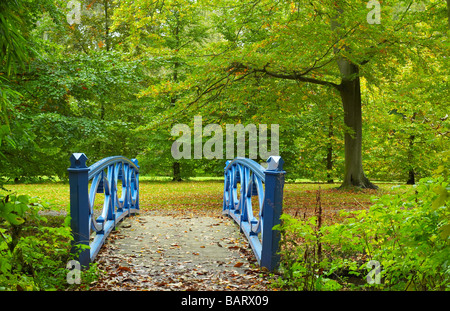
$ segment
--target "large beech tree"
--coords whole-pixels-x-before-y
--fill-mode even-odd
[[[370,83],[378,83],[371,73],[376,70],[387,77],[398,71],[409,61],[427,67],[421,58],[424,53],[431,57],[445,61],[446,41],[447,12],[445,1],[383,1],[382,5],[377,1],[336,0],[308,1],[272,1],[268,0],[232,1],[220,0],[210,4],[210,10],[216,12],[216,27],[223,38],[212,43],[215,49],[206,63],[200,96],[193,96],[187,106],[196,109],[203,95],[207,103],[216,93],[224,93],[231,83],[253,78],[262,79],[291,80],[298,85],[299,91],[307,82],[322,86],[339,95],[344,112],[345,142],[345,171],[341,187],[377,188],[364,174],[362,154],[363,142],[363,130],[362,113],[364,105],[361,94],[361,79],[365,79]],[[440,72],[441,76],[445,78],[445,72]],[[202,75],[195,75],[197,81]]]

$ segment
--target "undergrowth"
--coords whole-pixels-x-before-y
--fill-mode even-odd
[[[86,286],[96,278],[97,272],[94,265],[88,270],[82,272],[81,284],[70,284],[67,280],[68,271],[67,264],[72,258],[71,249],[71,242],[72,238],[70,226],[70,217],[68,216],[62,221],[53,219],[50,223],[48,218],[43,216],[38,212],[49,208],[48,206],[35,199],[25,195],[12,194],[0,195],[0,290],[7,291],[12,290],[16,291],[31,290],[63,290],[72,289],[78,286]]]
[[[280,275],[272,286],[290,290],[405,290],[450,290],[450,213],[448,208],[449,192],[449,177],[441,166],[437,171],[442,175],[431,178],[423,179],[405,195],[392,194],[384,195],[374,200],[374,204],[368,209],[340,213],[344,218],[343,222],[322,226],[322,203],[319,189],[317,193],[315,216],[310,217],[297,218],[283,213],[281,224],[274,228],[281,232],[281,262],[279,271]]]

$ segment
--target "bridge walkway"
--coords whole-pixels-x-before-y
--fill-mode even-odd
[[[108,239],[95,260],[106,273],[99,281],[92,285],[92,290],[153,290],[161,291],[166,290],[226,291],[239,290],[271,290],[268,285],[269,281],[268,274],[261,278],[262,271],[258,265],[254,255],[245,236],[239,232],[239,228],[232,219],[215,212],[204,213],[184,211],[168,211],[162,212],[141,210],[140,214],[127,218],[117,226]]]

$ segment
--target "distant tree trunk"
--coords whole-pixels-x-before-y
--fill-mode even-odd
[[[173,177],[172,181],[182,181],[181,175],[180,164],[179,162],[174,162],[173,165]]]
[[[326,164],[327,172],[327,183],[333,183],[333,179],[331,177],[331,173],[333,166],[332,152],[333,152],[332,144],[331,139],[333,136],[333,123],[332,125],[333,120],[333,116],[331,114],[329,117],[329,125],[328,138],[329,138],[327,154]]]
[[[411,185],[415,184],[415,180],[414,161],[414,151],[413,149],[414,145],[415,135],[410,135],[409,140],[408,159],[409,170],[408,175],[409,173],[408,179],[406,183]],[[418,113],[414,112],[411,121],[413,123],[417,114]]]
[[[415,135],[410,135],[409,139],[408,158],[409,170],[409,174],[407,182],[407,184],[415,184],[415,180],[414,161],[414,151],[413,149],[414,145]],[[411,118],[411,123],[414,123],[416,119],[417,113],[418,112],[413,112],[413,114]]]
[[[409,171],[409,177],[407,181],[407,184],[412,185],[416,184],[415,183],[415,173],[413,168],[412,167]]]
[[[352,187],[354,186],[362,188],[366,188],[377,189],[378,187],[371,183],[365,175],[363,170],[362,161],[362,123],[361,100],[361,96],[359,72],[359,67],[348,60],[341,57],[338,61],[338,65],[342,76],[342,80],[340,86],[340,91],[344,112],[344,123],[346,127],[345,132],[345,168],[344,179],[341,188]]]
[[[105,0],[104,4],[105,22],[105,39],[106,51],[110,51],[110,47],[109,32],[109,25],[108,21],[109,17],[108,12],[108,6],[109,8],[108,1],[110,0]]]

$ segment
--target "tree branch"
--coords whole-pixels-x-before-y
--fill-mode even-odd
[[[304,74],[299,74],[294,71],[292,74],[286,74],[278,73],[267,70],[268,64],[267,64],[261,69],[255,68],[245,65],[241,63],[233,63],[231,68],[236,69],[245,69],[257,73],[263,73],[269,76],[277,78],[282,79],[294,80],[304,82],[333,87],[339,90],[340,85],[329,81],[320,80],[314,78],[304,77]],[[312,69],[306,71],[306,73],[312,70]]]

